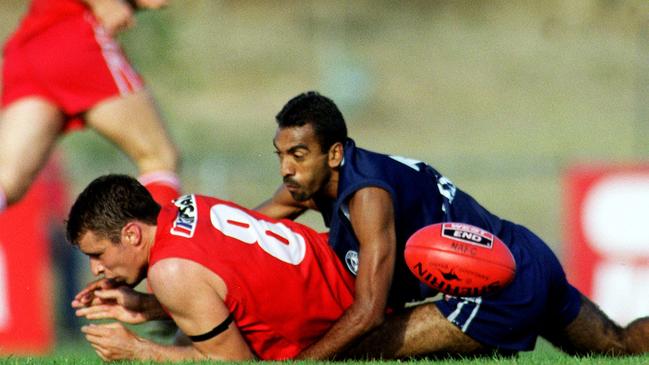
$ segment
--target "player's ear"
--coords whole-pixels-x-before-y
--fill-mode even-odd
[[[136,246],[140,244],[141,240],[141,235],[142,233],[140,225],[136,221],[132,221],[127,223],[122,229],[121,234],[122,242],[128,244]]]
[[[330,168],[335,168],[339,167],[342,161],[343,157],[343,144],[340,142],[336,142],[329,148],[328,157],[328,164]]]

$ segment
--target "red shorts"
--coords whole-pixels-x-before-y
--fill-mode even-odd
[[[3,86],[1,104],[3,108],[21,98],[29,96],[39,96],[49,100],[58,106],[67,118],[67,129],[81,122],[82,114],[99,102],[108,98],[132,92],[143,88],[143,81],[129,63],[120,47],[104,30],[97,22],[89,11],[82,15],[64,17],[46,29],[25,39],[20,38],[20,28],[8,43],[4,51],[3,72]]]

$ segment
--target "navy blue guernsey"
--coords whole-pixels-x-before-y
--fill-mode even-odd
[[[355,275],[357,271],[359,244],[348,217],[348,201],[355,192],[366,187],[376,187],[386,190],[391,196],[394,206],[397,249],[395,273],[388,301],[389,306],[396,310],[402,307],[404,303],[424,299],[432,294],[431,290],[411,274],[403,258],[404,247],[407,240],[415,231],[429,224],[452,221],[472,224],[500,236],[502,224],[501,219],[487,211],[470,196],[454,186],[452,182],[440,174],[437,170],[423,162],[406,158],[376,153],[356,147],[353,139],[348,139],[344,145],[344,157],[340,170],[338,196],[336,200],[316,200],[316,204],[330,230],[330,244],[349,270]]]
[[[513,281],[499,292],[479,297],[456,297],[447,295],[433,303],[445,317],[462,331],[482,344],[510,351],[532,350],[540,333],[556,333],[574,320],[581,307],[581,294],[567,280],[560,262],[545,242],[526,228],[493,215],[432,167],[420,161],[372,152],[356,147],[352,139],[345,141],[343,162],[340,168],[338,196],[335,200],[319,200],[315,202],[323,215],[326,225],[330,228],[329,237],[330,244],[351,273],[356,274],[359,260],[359,244],[349,220],[348,202],[354,193],[366,187],[377,187],[385,190],[390,194],[394,205],[397,248],[395,271],[388,299],[388,306],[398,312],[409,302],[418,302],[433,297],[435,292],[410,273],[403,257],[405,242],[415,231],[430,224],[444,222],[460,222],[477,226],[496,235],[509,247],[516,261],[516,275]]]

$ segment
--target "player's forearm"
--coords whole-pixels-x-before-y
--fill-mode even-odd
[[[155,296],[151,294],[145,294],[141,299],[139,311],[146,317],[148,321],[155,320],[161,320],[170,318],[167,312],[165,312],[163,308]]]
[[[137,355],[132,359],[135,360],[165,362],[170,362],[192,360],[204,360],[208,358],[193,346],[167,346],[155,343],[145,339],[140,338]]]
[[[258,212],[274,219],[294,219],[298,217],[303,211],[294,207],[280,204],[278,204],[271,199],[264,202],[258,206],[253,209]]]
[[[306,349],[296,357],[299,359],[310,359],[321,360],[332,359],[343,352],[361,337],[382,323],[384,318],[383,314],[373,311],[369,311],[365,308],[361,308],[355,302],[347,311],[321,339]]]

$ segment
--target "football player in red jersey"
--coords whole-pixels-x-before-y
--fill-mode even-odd
[[[353,301],[353,281],[326,242],[326,236],[296,222],[275,220],[227,201],[198,195],[185,195],[162,207],[155,202],[145,188],[134,179],[124,175],[106,175],[95,180],[80,194],[70,211],[67,226],[68,239],[89,257],[92,274],[105,278],[82,290],[73,303],[79,314],[89,319],[113,318],[130,324],[170,316],[191,341],[191,346],[163,346],[138,337],[118,323],[86,326],[81,330],[103,360],[133,359],[162,361],[197,359],[244,360],[250,359],[279,360],[293,358],[321,337]],[[137,293],[130,289],[146,277],[153,294]]]
[[[162,118],[141,78],[131,66],[113,36],[135,24],[134,7],[124,0],[32,0],[28,12],[13,35],[6,42],[3,55],[3,65],[0,130],[0,212],[22,197],[46,161],[56,141],[63,131],[84,125],[93,129],[123,150],[136,164],[142,180],[159,202],[167,202],[178,196],[179,182],[176,174],[178,153],[165,128]],[[166,0],[134,0],[137,6],[154,9],[165,5]]]

